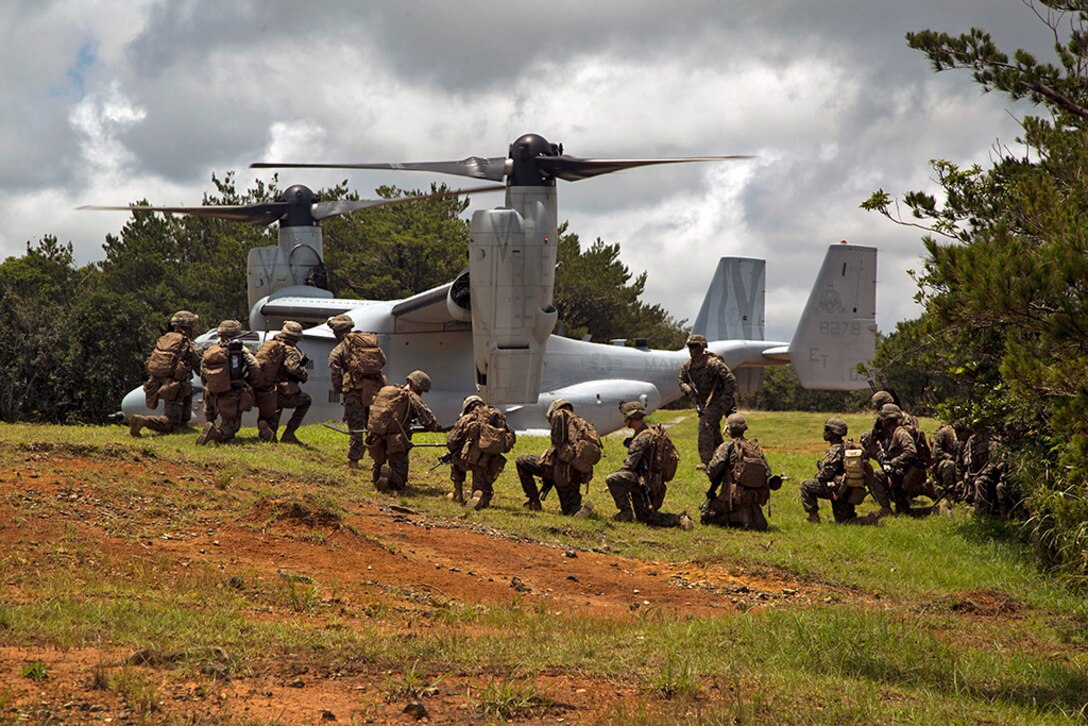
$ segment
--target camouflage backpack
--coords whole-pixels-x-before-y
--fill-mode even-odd
[[[733,439],[736,457],[732,470],[732,482],[748,489],[761,489],[767,487],[767,467],[766,460],[757,441],[741,438]]]
[[[478,443],[481,450],[484,454],[493,455],[506,453],[512,448],[516,440],[515,436],[507,426],[505,415],[496,408],[488,406],[481,406],[478,410],[477,414],[479,418]]]
[[[932,452],[925,433],[917,425],[911,425],[906,427],[910,433],[914,441],[917,454],[917,461],[920,466],[925,467],[929,467],[933,462]]]
[[[651,464],[651,470],[660,476],[662,482],[672,481],[676,473],[679,460],[679,453],[662,425],[652,425],[648,428],[653,432],[656,439],[654,447],[653,460]]]
[[[187,340],[184,334],[176,332],[169,332],[159,338],[153,351],[145,364],[149,374],[152,378],[167,379],[174,377]]]
[[[603,451],[603,446],[599,436],[594,426],[580,417],[571,413],[567,417],[566,441],[557,452],[558,458],[580,472],[585,473],[591,473],[595,465],[600,461]]]
[[[351,332],[346,335],[344,340],[347,368],[352,375],[369,376],[379,375],[385,363],[385,357],[379,345],[377,336],[371,333]]]
[[[408,420],[410,402],[408,391],[400,386],[385,386],[379,391],[370,408],[367,426],[368,434],[379,435],[406,433],[402,424]]]
[[[226,345],[219,342],[209,347],[204,354],[202,362],[202,377],[204,381],[204,386],[207,391],[214,394],[221,394],[231,390],[230,353]]]
[[[281,341],[273,339],[265,341],[255,355],[261,367],[260,379],[255,387],[262,389],[272,388],[279,382],[282,366],[286,356],[287,346]]]

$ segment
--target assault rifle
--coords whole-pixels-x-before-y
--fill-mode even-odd
[[[698,416],[702,417],[704,408],[701,397],[692,377],[689,366],[685,371],[687,381],[692,391],[692,397],[694,401],[696,411]]]
[[[433,471],[443,465],[448,464],[452,461],[453,456],[453,452],[447,452],[439,457],[436,462],[428,471]]]
[[[539,498],[541,501],[545,500],[547,496],[554,487],[554,480],[545,480],[542,485],[541,490],[540,488]]]
[[[342,428],[331,423],[323,422],[323,426],[344,435],[363,434],[367,433],[367,429],[350,429]],[[417,433],[425,431],[424,427],[413,426],[409,428],[409,432],[413,433]],[[413,444],[413,446],[422,446],[429,447],[444,446],[446,444],[430,443],[424,444]]]

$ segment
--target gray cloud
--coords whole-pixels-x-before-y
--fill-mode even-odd
[[[0,230],[0,255],[20,254],[25,242],[50,232],[73,241],[82,259],[97,259],[104,233],[120,230],[124,216],[72,213],[75,205],[148,199],[163,203],[194,203],[210,185],[209,175],[238,169],[241,184],[254,177],[243,165],[261,158],[320,161],[411,160],[504,154],[507,144],[524,131],[540,132],[578,156],[623,156],[755,153],[757,160],[723,168],[698,166],[636,170],[563,187],[560,214],[587,243],[598,236],[623,245],[623,258],[635,272],[650,270],[647,297],[683,318],[695,315],[705,280],[721,253],[768,257],[768,331],[788,338],[825,246],[843,238],[881,248],[880,322],[885,329],[915,312],[907,268],[917,266],[919,235],[857,208],[879,186],[894,194],[931,185],[928,159],[984,163],[995,140],[1013,142],[1017,117],[1031,110],[979,92],[965,72],[934,75],[922,55],[906,47],[904,33],[926,27],[960,33],[975,25],[986,27],[1005,48],[1027,47],[1045,57],[1051,39],[1018,0],[920,0],[910,3],[789,0],[693,0],[674,3],[564,0],[544,5],[485,1],[368,3],[329,0],[309,6],[278,0],[79,3],[18,3],[3,25],[0,55],[9,70],[0,118],[0,182],[6,226]],[[425,188],[430,176],[305,171],[280,178],[317,187],[347,178],[365,195],[382,183]],[[499,204],[494,197],[476,199],[476,207]]]

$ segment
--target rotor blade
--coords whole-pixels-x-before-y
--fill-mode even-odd
[[[409,196],[386,199],[362,200],[335,200],[315,203],[312,207],[312,215],[315,220],[319,221],[330,217],[349,213],[363,209],[393,204],[429,199],[435,199],[466,194],[505,191],[506,187],[498,185],[490,185],[476,188],[451,190],[424,195]]]
[[[498,181],[502,181],[507,173],[505,157],[486,158],[473,156],[459,161],[414,162],[398,163],[376,163],[342,164],[260,162],[251,164],[249,168],[319,168],[393,170],[405,170],[426,171]]]
[[[558,178],[568,181],[575,181],[626,169],[652,165],[749,159],[754,157],[743,155],[665,158],[649,159],[587,159],[563,155],[558,156],[538,156],[535,161],[539,169]]]
[[[99,206],[87,205],[76,208],[82,210],[133,211],[142,211],[184,214],[230,220],[258,226],[264,226],[281,219],[289,207],[286,202],[267,202],[248,205],[238,205],[183,207],[141,205],[119,206]]]

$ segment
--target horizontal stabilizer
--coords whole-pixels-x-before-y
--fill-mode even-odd
[[[789,348],[789,358],[803,386],[810,389],[833,390],[853,390],[867,387],[867,379],[857,371],[859,364],[870,365],[875,353],[877,327],[875,319],[877,250],[871,247],[837,244],[830,246]]]

